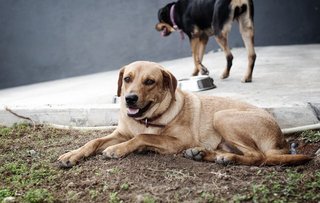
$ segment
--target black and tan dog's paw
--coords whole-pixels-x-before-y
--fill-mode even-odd
[[[201,75],[209,75],[209,70],[207,68],[202,65],[201,70]]]
[[[190,148],[186,150],[183,152],[183,156],[186,158],[191,159],[198,161],[204,160],[203,159],[204,155],[205,157],[205,152],[203,148],[197,147],[195,148]]]

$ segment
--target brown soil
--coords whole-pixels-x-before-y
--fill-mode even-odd
[[[50,172],[47,176],[42,176],[40,181],[28,184],[13,183],[13,178],[6,178],[0,182],[0,191],[6,189],[10,190],[17,201],[29,201],[25,195],[30,190],[39,188],[48,190],[52,197],[40,200],[40,202],[122,202],[267,202],[271,201],[310,202],[319,202],[320,182],[319,157],[305,165],[293,167],[276,166],[272,167],[260,167],[231,165],[225,166],[213,163],[203,162],[198,162],[183,158],[180,154],[174,155],[160,155],[150,152],[142,154],[132,154],[120,160],[103,160],[101,155],[94,156],[82,161],[76,166],[67,170],[58,168],[56,158],[67,150],[71,150],[81,146],[89,140],[106,135],[111,132],[103,131],[82,132],[74,130],[59,130],[38,125],[35,129],[29,127],[13,130],[8,134],[0,136],[0,163],[5,165],[14,162],[27,165],[32,172],[36,166],[44,168]],[[320,148],[320,142],[306,144],[296,138],[294,142],[300,142],[299,153],[304,153],[314,156],[315,151]],[[15,177],[16,173],[0,169],[1,177]],[[27,180],[33,174],[27,171],[25,179]]]

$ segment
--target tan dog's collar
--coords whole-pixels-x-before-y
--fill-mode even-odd
[[[135,120],[138,122],[144,125],[148,128],[149,126],[153,127],[157,127],[162,128],[166,126],[161,124],[156,124],[150,123],[156,120],[160,117],[162,116],[160,115],[157,116],[152,118],[147,118],[140,120]]]

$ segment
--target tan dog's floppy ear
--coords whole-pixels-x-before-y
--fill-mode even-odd
[[[126,67],[124,67],[120,69],[118,80],[118,85],[117,96],[120,97],[121,95],[121,91],[123,80],[123,76],[125,68]]]
[[[177,86],[177,80],[170,72],[163,70],[162,69],[163,79],[164,87],[169,89],[169,90],[171,94],[173,99],[175,100],[175,93]]]

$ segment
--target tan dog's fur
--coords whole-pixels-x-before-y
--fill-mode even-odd
[[[279,127],[274,119],[268,112],[246,103],[224,98],[209,96],[199,96],[176,89],[177,81],[173,75],[164,69],[158,64],[152,62],[139,61],[130,64],[121,69],[119,76],[118,93],[121,98],[121,106],[119,124],[116,130],[108,136],[92,140],[78,149],[69,152],[59,157],[59,161],[63,167],[71,167],[83,158],[101,152],[108,158],[118,158],[123,157],[134,151],[151,150],[163,154],[172,154],[184,151],[186,157],[198,160],[214,161],[218,163],[233,163],[249,165],[300,164],[310,160],[310,157],[303,155],[290,155],[288,145]],[[127,115],[125,96],[134,92],[139,98],[137,104],[140,109],[144,107],[151,101],[151,106],[144,114],[137,118],[132,118]],[[157,118],[148,126],[142,123],[147,118]],[[148,78],[156,82],[151,85],[144,84]],[[125,82],[123,78],[131,78]]]

